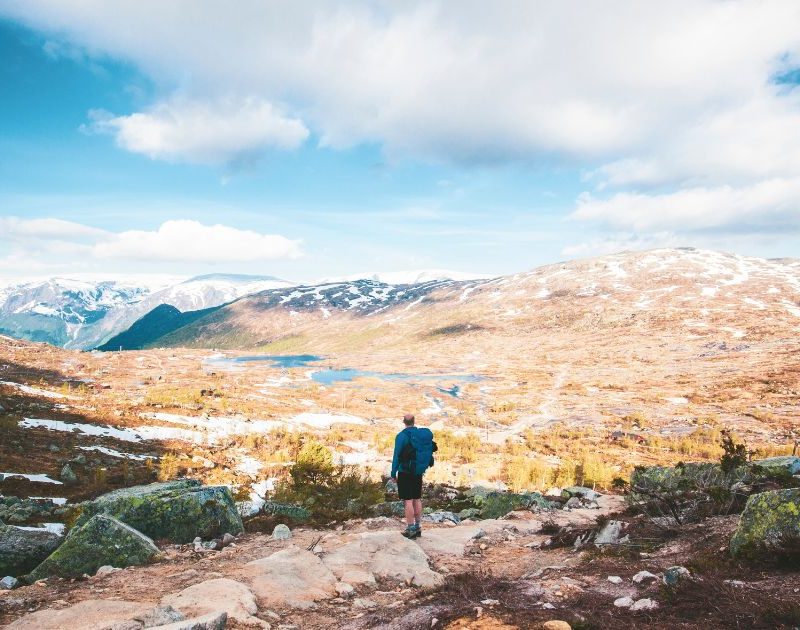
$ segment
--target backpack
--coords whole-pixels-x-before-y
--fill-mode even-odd
[[[411,473],[417,475],[421,475],[430,467],[434,465],[433,453],[438,450],[431,431],[426,428],[419,428],[408,432],[409,440],[400,452],[400,461],[410,464],[409,468]]]

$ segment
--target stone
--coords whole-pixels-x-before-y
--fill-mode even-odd
[[[50,443],[48,447],[49,451],[56,453],[61,451],[59,450],[61,450],[59,446],[53,443]]]
[[[500,518],[513,511],[524,509],[535,511],[539,511],[545,509],[551,509],[555,506],[538,492],[524,493],[500,492],[490,492],[482,497],[480,504],[482,518],[489,519]]]
[[[207,614],[202,616],[184,620],[160,626],[158,626],[158,630],[225,630],[227,623],[227,615],[224,611],[220,611]],[[270,628],[269,624],[265,624],[264,628]]]
[[[451,522],[455,524],[460,524],[461,518],[452,512],[446,511],[436,511],[438,512],[433,512],[423,515],[422,520],[423,522],[427,522],[439,524],[446,522]]]
[[[426,530],[424,535],[416,541],[427,554],[437,555],[463,556],[467,546],[482,536],[483,531],[480,527],[463,525],[458,527],[443,529]]]
[[[463,520],[468,519],[473,519],[481,515],[481,510],[477,508],[465,508],[458,513],[459,518]]]
[[[255,627],[265,627],[265,622],[255,617],[258,608],[255,595],[247,585],[229,578],[217,578],[204,581],[172,594],[164,596],[161,601],[162,605],[168,605],[178,610],[187,617],[200,617],[212,613],[224,611],[229,619],[234,621],[238,624]]]
[[[778,470],[780,471],[784,471],[789,475],[793,475],[800,474],[800,457],[796,456],[776,456],[753,462],[753,464],[770,471]]]
[[[581,498],[577,497],[570,497],[564,505],[565,508],[574,509],[578,509],[583,507],[583,502]]]
[[[597,501],[602,495],[591,488],[579,486],[574,486],[565,488],[563,492],[567,493],[568,497],[577,497],[585,499],[588,501]]]
[[[260,509],[261,513],[277,516],[285,517],[295,522],[302,522],[308,520],[311,516],[311,512],[303,507],[271,501],[266,501]]]
[[[396,532],[365,532],[325,557],[323,563],[341,580],[353,584],[368,583],[376,578],[391,580],[427,588],[434,587],[442,582],[442,576],[430,569],[427,555],[420,546]]]
[[[287,540],[291,538],[292,534],[290,529],[287,525],[283,524],[279,524],[275,526],[271,537],[275,540]]]
[[[373,609],[377,607],[377,603],[372,600],[365,598],[355,598],[353,601],[353,607],[359,609]]]
[[[354,587],[350,584],[345,582],[337,582],[335,585],[335,589],[337,593],[340,597],[348,597],[352,596],[355,591]]]
[[[673,566],[665,569],[662,579],[663,583],[667,586],[675,586],[682,580],[690,577],[691,575],[689,570],[681,566]]]
[[[634,600],[630,597],[626,596],[627,597],[621,597],[614,600],[614,606],[621,608],[630,608],[634,604]]]
[[[73,463],[80,465],[86,465],[87,461],[87,459],[85,455],[84,454],[80,454],[70,460]]]
[[[736,530],[731,540],[730,549],[733,556],[753,561],[759,560],[766,561],[785,560],[798,555],[798,547],[797,542],[800,538],[800,487],[752,494],[748,499]]]
[[[623,528],[625,524],[621,521],[615,520],[608,520],[596,535],[594,542],[595,546],[600,547],[607,545],[619,544],[622,534]]]
[[[380,503],[372,506],[372,513],[378,516],[383,516],[387,517],[394,516],[404,516],[404,501],[391,501],[389,502]]]
[[[61,609],[45,609],[24,616],[6,627],[11,630],[55,630],[68,629],[93,630],[105,630],[117,623],[129,622],[135,617],[144,614],[152,608],[152,604],[114,600],[86,600],[72,606]]]
[[[288,606],[296,608],[311,608],[316,601],[336,596],[336,576],[320,559],[310,551],[292,545],[265,558],[252,561],[245,565],[244,572],[248,577],[253,592],[262,606],[275,607]]]
[[[648,598],[638,600],[631,605],[629,609],[633,611],[653,610],[659,607],[657,602],[653,600]]]
[[[97,514],[84,524],[71,530],[63,544],[30,573],[30,578],[35,581],[54,575],[61,577],[79,577],[85,574],[93,575],[100,566],[107,565],[124,567],[149,563],[159,557],[160,552],[151,539],[140,532],[112,517],[101,514]]]
[[[0,580],[0,590],[12,590],[19,585],[19,581],[15,577],[11,576],[6,576]]]
[[[617,585],[622,583],[623,581],[621,577],[617,576],[608,576],[607,580],[611,583]]]
[[[0,575],[21,576],[31,571],[57,549],[64,539],[56,534],[45,530],[38,531],[24,530],[0,523]]]
[[[637,584],[650,581],[654,581],[658,580],[658,576],[648,571],[644,570],[639,572],[632,577],[632,581]]]
[[[159,627],[176,622],[185,620],[187,618],[182,613],[167,605],[168,606],[158,606],[151,609],[140,615],[136,616],[133,620],[141,623],[143,628]]]
[[[122,569],[108,565],[103,565],[97,569],[96,574],[95,572],[95,577],[104,577],[113,573],[118,572]]]
[[[106,514],[114,517],[156,540],[164,539],[177,543],[188,543],[198,536],[208,540],[226,532],[241,533],[243,529],[241,518],[228,488],[221,486],[202,486],[198,480],[178,480],[116,490],[73,508],[77,514],[76,525],[80,525],[96,514]]]
[[[543,623],[541,626],[541,630],[571,630],[571,625],[563,620],[551,620]]]
[[[78,480],[76,475],[72,469],[69,463],[68,463],[63,466],[60,472],[59,479],[66,484],[75,484]]]
[[[389,479],[385,485],[385,489],[386,493],[391,494],[398,494],[398,485],[396,481]]]
[[[227,532],[223,535],[222,539],[224,546],[228,546],[235,542],[237,537]]]

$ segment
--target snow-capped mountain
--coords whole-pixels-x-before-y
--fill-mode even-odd
[[[31,280],[0,285],[0,333],[35,341],[42,341],[69,348],[90,349],[129,327],[135,321],[160,304],[169,304],[183,311],[197,310],[219,305],[249,294],[279,287],[290,287],[291,283],[273,277],[227,274],[211,274],[188,279],[172,276],[127,276],[100,278],[93,276],[59,277]]]
[[[367,280],[390,285],[401,285],[418,284],[436,281],[452,280],[460,281],[491,278],[491,275],[436,269],[424,269],[422,270],[415,270],[388,272],[365,272],[338,277],[330,277],[320,280],[314,284],[324,284],[350,282],[361,280]]]

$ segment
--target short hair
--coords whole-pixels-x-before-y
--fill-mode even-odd
[[[405,414],[403,418],[403,421],[406,426],[413,426],[415,422],[415,416],[412,414]]]

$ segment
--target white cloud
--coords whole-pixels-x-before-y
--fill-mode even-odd
[[[638,232],[674,230],[683,232],[714,229],[722,229],[727,226],[744,225],[756,231],[782,229],[790,225],[800,228],[800,177],[791,179],[769,179],[744,187],[723,186],[711,188],[702,187],[682,189],[662,194],[618,193],[602,200],[587,194],[583,195],[571,217],[575,219],[600,222],[616,229],[628,229]]]
[[[141,263],[186,263],[191,265],[258,262],[297,258],[303,255],[300,242],[280,235],[267,234],[220,225],[206,225],[190,220],[172,220],[164,222],[156,231],[134,230],[119,232],[111,232],[72,222],[55,219],[28,219],[9,217],[0,219],[0,254],[4,245],[9,251],[5,257],[0,257],[0,268],[17,271],[26,268],[86,268],[92,265],[96,267],[110,260],[134,260]]]
[[[232,11],[229,2],[176,0],[167,3],[137,0],[63,2],[59,0],[0,0],[0,12],[84,49],[93,59],[106,55],[132,62],[171,94],[146,111],[96,122],[99,128],[112,131],[121,147],[159,159],[205,163],[244,161],[268,147],[296,147],[313,131],[323,145],[340,148],[367,142],[379,143],[388,154],[454,162],[525,160],[578,166],[588,172],[595,193],[580,200],[573,216],[632,231],[732,228],[741,223],[797,224],[797,181],[800,176],[800,89],[775,85],[771,78],[800,64],[800,3],[795,0],[677,0],[659,3],[638,0],[501,2],[489,10],[478,0],[458,2],[277,3],[243,0]]]
[[[234,99],[228,98],[213,102],[193,101],[180,98],[175,98],[157,104],[149,110],[125,116],[114,116],[98,110],[89,113],[93,122],[88,129],[115,134],[117,145],[129,151],[146,155],[152,159],[203,164],[228,164],[254,160],[265,150],[271,147],[287,149],[296,148],[306,140],[310,132],[299,119],[284,116],[271,103],[254,98]]]
[[[252,231],[238,229],[222,225],[207,226],[192,220],[174,220],[163,223],[157,231],[132,230],[116,234],[95,246],[92,253],[99,258],[119,258],[139,260],[194,262],[246,262],[300,257],[301,253],[300,242],[278,235],[262,234]]]

